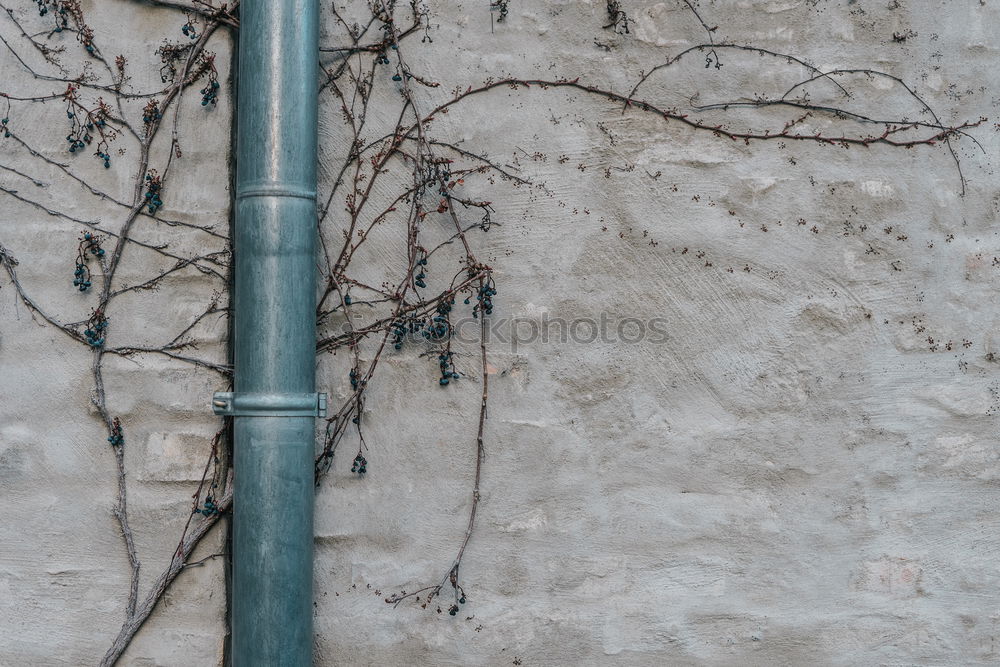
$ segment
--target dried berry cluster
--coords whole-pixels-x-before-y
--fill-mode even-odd
[[[99,260],[104,257],[105,251],[101,246],[101,238],[89,232],[84,232],[78,245],[77,257],[75,265],[73,285],[83,292],[88,291],[92,284],[91,273],[88,264],[88,259],[92,256]]]
[[[163,204],[162,200],[160,196],[162,181],[155,169],[148,172],[145,177],[146,185],[145,197],[147,210],[150,215],[154,215]]]
[[[84,335],[87,343],[94,348],[100,348],[104,346],[106,333],[108,326],[108,318],[105,317],[101,309],[96,309],[88,320]]]
[[[124,445],[125,441],[124,439],[122,426],[119,418],[117,417],[112,421],[111,432],[107,440],[113,447],[120,447]]]

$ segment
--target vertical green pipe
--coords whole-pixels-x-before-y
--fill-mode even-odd
[[[234,333],[235,392],[278,395],[315,392],[315,286],[318,0],[241,0],[240,19],[237,119]],[[314,416],[235,416],[232,653],[235,667],[308,666],[312,661],[312,588]]]

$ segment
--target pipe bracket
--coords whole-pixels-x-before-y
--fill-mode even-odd
[[[310,200],[316,200],[316,191],[312,189],[297,187],[293,184],[267,183],[252,183],[248,184],[238,184],[236,198],[239,199],[259,197],[285,197],[300,198]]]
[[[267,393],[245,392],[215,392],[212,403],[214,414],[222,416],[276,417],[327,417],[327,393]]]

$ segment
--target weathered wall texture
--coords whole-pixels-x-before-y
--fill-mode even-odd
[[[498,276],[497,317],[584,319],[664,318],[667,341],[494,344],[480,521],[461,568],[469,600],[455,619],[405,602],[394,611],[382,597],[432,583],[445,575],[465,526],[473,462],[477,387],[432,392],[433,362],[407,357],[370,391],[368,479],[353,479],[343,465],[317,496],[317,644],[320,664],[660,664],[987,664],[997,662],[997,413],[1000,408],[999,321],[995,293],[1000,275],[995,120],[975,133],[988,155],[964,139],[957,149],[968,181],[966,197],[946,148],[839,148],[790,142],[742,145],[574,92],[503,89],[453,109],[432,131],[529,176],[547,190],[474,185],[503,224],[483,237]],[[997,114],[997,6],[975,2],[701,2],[713,38],[799,55],[822,69],[875,67],[910,82],[948,124]],[[634,23],[628,36],[604,31],[605,3],[513,1],[507,22],[493,26],[481,3],[451,3],[435,17],[434,43],[407,52],[442,83],[437,100],[489,77],[573,78],[621,93],[630,90],[640,74],[706,37],[682,2],[623,2]],[[702,54],[656,75],[637,96],[668,108],[772,97],[806,76],[802,68],[755,55],[721,53],[722,69],[707,68]],[[833,100],[872,117],[926,119],[919,106],[886,80],[846,77],[856,98],[840,101],[829,87],[812,88],[812,100]],[[732,112],[739,129],[769,116]],[[820,117],[808,122],[818,132],[842,126]],[[474,344],[459,365],[476,374]],[[329,381],[345,390],[344,366]]]
[[[123,624],[131,574],[121,532],[112,511],[117,499],[117,467],[107,431],[94,405],[93,350],[28,311],[5,270],[0,281],[0,394],[0,502],[3,508],[0,566],[0,665],[97,665]],[[103,274],[130,207],[112,204],[72,179],[71,173],[119,202],[131,203],[141,160],[139,138],[124,132],[110,144],[111,168],[92,155],[97,145],[69,154],[65,82],[33,80],[7,47],[0,46],[0,90],[13,98],[55,95],[45,103],[0,100],[13,136],[0,139],[0,243],[18,263],[15,269],[23,290],[50,316],[64,324],[86,321],[98,302]],[[108,410],[123,422],[129,517],[140,565],[139,602],[170,562],[192,508],[191,496],[203,474],[218,421],[207,409],[212,391],[226,388],[227,377],[156,354],[138,354],[128,358],[105,353],[102,362]],[[185,259],[226,249],[228,219],[229,96],[223,95],[214,109],[201,107],[197,83],[171,110],[150,151],[150,167],[165,173],[175,116],[182,157],[172,160],[157,219],[141,214],[134,224],[112,287],[116,290],[143,283]],[[220,663],[225,629],[225,588],[222,558],[187,568],[133,643],[122,665],[210,665]],[[161,347],[177,337],[225,287],[225,258],[195,263],[218,274],[210,275],[189,265],[160,280],[157,289],[121,293],[109,305],[106,348]],[[113,70],[116,54],[127,57],[128,92],[161,91],[160,58],[153,53],[163,40],[181,41],[184,15],[138,3],[99,0],[81,5],[97,46]],[[99,86],[111,83],[110,73],[67,31],[47,43],[66,48],[57,56],[65,71],[47,63],[4,14],[0,34],[41,75],[75,78],[86,61]],[[174,352],[225,365],[226,320],[212,314],[184,336],[198,346]],[[88,230],[104,237],[104,269],[92,256],[93,287],[84,294],[72,287],[78,240]],[[149,97],[114,104],[114,92],[82,88],[78,101],[91,110],[100,96],[143,135],[142,110]],[[5,2],[29,34],[52,29],[54,11],[41,18],[34,2]],[[232,40],[220,32],[209,41],[223,77],[228,74]],[[224,532],[216,530],[189,561],[222,551]],[[216,236],[178,223],[214,226]]]
[[[748,0],[697,5],[715,43],[748,44],[801,58],[823,70],[871,68],[905,80],[946,126],[991,118],[953,143],[965,184],[946,145],[843,147],[783,139],[743,144],[567,88],[500,88],[457,104],[430,125],[432,138],[484,155],[533,185],[469,177],[468,196],[491,201],[499,227],[469,235],[497,278],[485,458],[477,524],[460,570],[467,601],[455,618],[407,600],[394,609],[383,598],[441,582],[463,537],[470,506],[480,385],[474,336],[455,343],[461,380],[440,388],[432,348],[414,344],[383,355],[365,404],[367,476],[348,472],[358,437],[348,433],[316,495],[316,663],[372,665],[803,665],[985,665],[1000,662],[998,546],[1000,370],[998,135],[1000,11],[994,2]],[[0,461],[5,516],[0,571],[0,664],[94,664],[120,627],[129,571],[114,518],[115,470],[100,422],[88,411],[90,352],[49,327],[37,326],[4,281],[0,296],[4,396]],[[484,2],[430,2],[432,42],[406,41],[409,66],[441,87],[416,89],[424,111],[487,78],[573,79],[624,95],[653,67],[708,37],[684,1],[624,0],[631,32],[608,31],[605,2],[511,0],[506,21],[494,24]],[[129,426],[129,486],[145,584],[169,562],[216,425],[206,403],[223,378],[152,356],[108,361],[109,403]],[[777,97],[810,72],[795,61],[720,48],[717,68],[699,52],[651,76],[635,97],[738,130],[781,127],[803,114],[786,108],[693,110],[697,106]],[[221,660],[225,624],[222,565],[216,559],[182,574],[122,662],[139,665],[210,665]],[[78,226],[0,194],[5,206],[1,242],[17,258],[20,281],[65,322],[86,317],[87,301],[67,288]],[[185,156],[165,199],[170,218],[225,224],[228,91],[210,121],[198,120],[197,96],[180,116]],[[167,341],[221,286],[193,270],[171,288],[137,296],[114,317],[114,336]],[[808,86],[810,104],[838,106],[874,119],[936,122],[902,86],[884,76],[838,76],[850,99],[826,78]],[[50,184],[43,195],[81,219],[114,220],[115,210],[84,196],[59,173],[4,143],[2,160]],[[322,192],[329,192],[348,148],[338,100],[321,96]],[[400,100],[391,65],[375,73],[370,140],[395,126]],[[320,386],[335,407],[350,396],[348,355],[320,355]],[[193,252],[216,239],[145,222],[149,239]],[[800,126],[831,136],[883,131],[817,112]],[[62,108],[56,101],[30,137],[57,154]],[[405,254],[399,229],[369,241],[372,267]],[[223,360],[224,321],[199,332],[203,355]],[[130,3],[105,24],[166,20]],[[132,175],[112,169],[102,186],[128,196]],[[345,43],[344,27],[329,19],[321,41],[329,47]],[[337,244],[343,197],[337,195],[325,238]],[[15,174],[0,171],[0,186],[23,190],[34,187]],[[129,61],[157,69],[142,42]],[[606,323],[607,335],[591,339],[588,322]],[[363,15],[364,3],[346,3],[345,16]],[[577,327],[563,341],[555,320]],[[546,321],[551,339],[528,336]],[[228,41],[220,36],[215,51],[228,60]],[[23,76],[7,54],[2,71]]]

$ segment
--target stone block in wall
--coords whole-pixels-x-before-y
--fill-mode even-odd
[[[158,432],[152,432],[147,439],[136,477],[141,481],[196,482],[201,480],[205,465],[206,453],[205,434]]]

